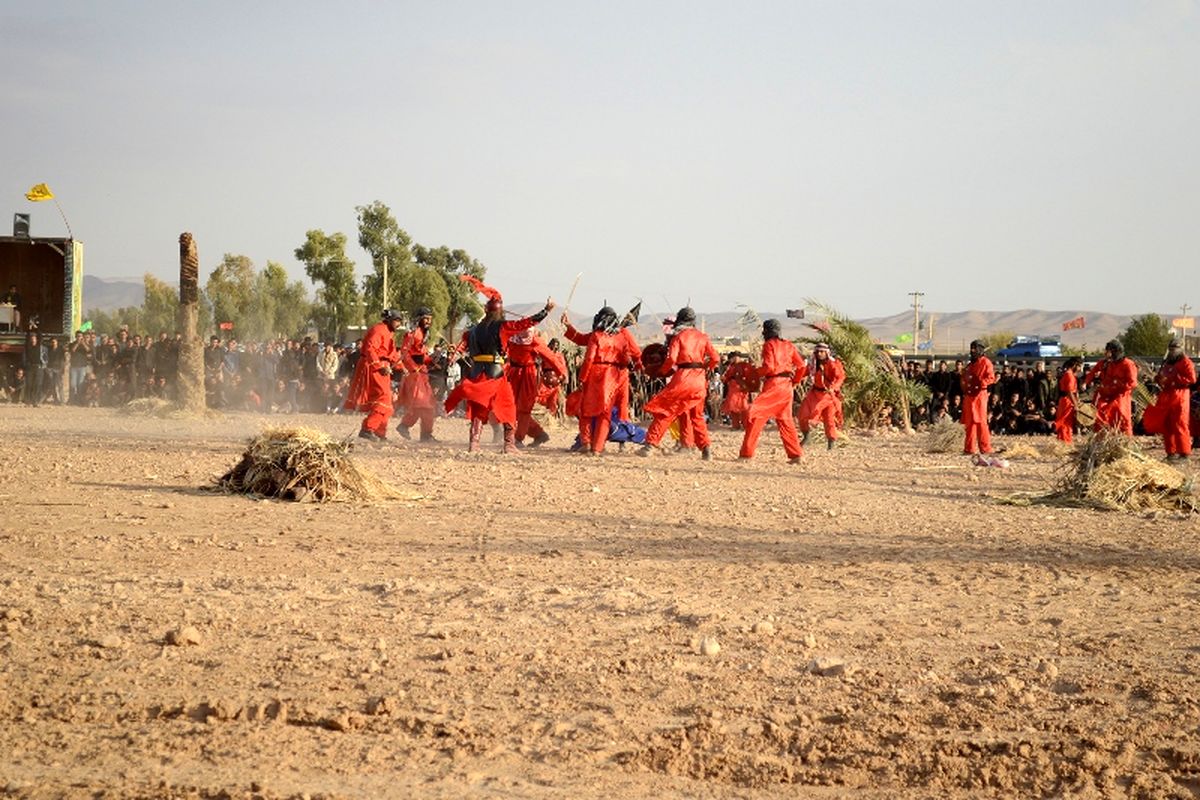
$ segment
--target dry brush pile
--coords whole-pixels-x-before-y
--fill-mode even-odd
[[[343,500],[369,501],[395,499],[400,496],[396,489],[353,461],[350,443],[336,441],[323,432],[305,427],[268,429],[252,439],[238,464],[217,481],[217,487],[226,491],[291,500],[320,502]]]

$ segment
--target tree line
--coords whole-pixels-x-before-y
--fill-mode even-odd
[[[200,295],[200,330],[208,334],[224,329],[230,335],[242,340],[263,340],[279,337],[297,337],[314,328],[322,340],[341,342],[348,328],[371,324],[385,307],[409,311],[424,305],[432,311],[434,329],[443,331],[447,339],[453,342],[456,327],[464,317],[475,319],[483,313],[473,288],[459,279],[462,274],[484,279],[487,269],[464,250],[444,246],[433,248],[414,242],[384,203],[378,201],[356,208],[358,243],[371,259],[371,272],[359,283],[355,276],[355,263],[346,255],[347,235],[315,229],[307,231],[303,244],[293,252],[317,290],[313,296],[302,281],[291,281],[284,266],[271,260],[259,270],[248,256],[226,253],[209,275]],[[119,308],[111,313],[92,309],[86,317],[97,330],[108,332],[127,324],[130,330],[151,333],[175,330],[178,291],[154,275],[145,274],[143,305]],[[384,297],[385,264],[387,293]]]

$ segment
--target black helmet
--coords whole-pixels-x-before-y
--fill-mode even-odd
[[[762,326],[762,335],[765,340],[775,339],[781,337],[781,322],[777,319],[772,318],[763,321]]]
[[[694,325],[696,318],[696,314],[693,308],[686,306],[679,310],[675,316],[674,327],[679,328]]]
[[[432,310],[426,306],[422,306],[415,309],[413,313],[414,320],[426,316],[433,316]]]
[[[601,331],[611,332],[617,328],[618,324],[618,319],[615,311],[612,307],[605,305],[594,315],[592,331]]]
[[[982,351],[987,351],[987,345],[983,340],[977,339],[970,342],[970,348],[978,349]]]
[[[1112,352],[1117,357],[1123,356],[1124,348],[1120,341],[1116,339],[1108,341],[1104,348],[1106,352]]]
[[[399,310],[388,308],[384,308],[381,313],[382,320],[386,322],[396,320],[401,320],[403,315]]]

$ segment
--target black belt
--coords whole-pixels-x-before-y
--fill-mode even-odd
[[[600,365],[608,365],[620,367],[624,367],[628,365],[619,362],[603,361],[598,361],[600,360],[592,362],[595,364]]]
[[[813,386],[815,387],[812,387],[812,391],[819,392],[827,392],[826,388]]]
[[[685,363],[679,363],[675,365],[679,369],[705,369],[705,364],[693,362],[687,362]]]
[[[783,372],[781,373],[776,373],[765,377],[770,378],[777,378],[786,377],[791,378],[793,373],[787,372]]]

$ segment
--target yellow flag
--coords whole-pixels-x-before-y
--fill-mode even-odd
[[[54,195],[50,189],[45,183],[41,183],[34,186],[26,193],[26,197],[29,201],[38,202],[53,199]]]

